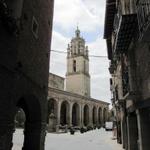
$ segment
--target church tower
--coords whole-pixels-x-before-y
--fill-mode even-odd
[[[68,44],[67,53],[67,65],[66,82],[66,90],[70,92],[77,93],[77,94],[85,96],[90,97],[90,83],[89,66],[88,48],[88,46],[85,46],[85,40],[81,37],[80,36],[80,31],[77,26],[77,28],[75,32],[75,37],[73,38],[72,39],[70,44]]]

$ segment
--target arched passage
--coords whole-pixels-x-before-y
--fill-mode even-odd
[[[19,108],[15,117],[15,127],[18,128],[24,128],[24,124],[26,119],[25,117],[25,113],[23,109]]]
[[[68,123],[69,119],[69,103],[67,101],[63,101],[61,105],[60,118],[60,124],[63,125],[67,125],[69,122]]]
[[[55,99],[51,98],[48,100],[48,113],[47,118],[49,123],[49,115],[54,114],[55,117],[57,117],[57,101]]]
[[[98,121],[101,126],[102,123],[102,111],[101,107],[99,107],[98,112]]]
[[[92,111],[93,117],[92,116],[93,120],[93,125],[96,125],[96,121],[97,117],[96,118],[97,114],[96,115],[97,111],[97,110],[95,106],[93,108],[93,113]]]
[[[42,135],[42,117],[41,106],[38,99],[36,97],[32,96],[28,96],[20,99],[19,100],[17,103],[16,108],[16,112],[18,112],[18,109],[22,109],[24,112],[26,120],[25,119],[24,132],[24,138],[23,147],[22,149],[26,150],[31,149],[35,149],[40,150],[41,144],[41,139],[43,142]]]
[[[86,127],[89,123],[89,106],[87,105],[85,105],[83,110],[84,114],[84,120],[83,118],[84,122],[84,124]]]
[[[105,123],[107,120],[107,109],[105,107],[103,110],[103,122]]]
[[[79,124],[79,105],[76,103],[74,103],[72,107],[72,125],[74,126],[78,126]]]

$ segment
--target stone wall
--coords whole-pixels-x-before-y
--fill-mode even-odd
[[[13,1],[5,0],[4,3],[0,1],[1,8],[0,25],[0,86],[1,84],[0,93],[0,136],[0,150],[10,150],[12,146],[12,138],[14,130],[14,118],[17,111],[18,107],[23,109],[25,113],[26,117],[25,136],[23,148],[25,150],[29,149],[36,150],[43,150],[44,148],[45,131],[46,123],[46,110],[47,94],[48,86],[49,64],[50,45],[52,29],[53,7],[54,0],[45,1],[37,0],[29,1],[31,0],[17,1],[18,0]],[[21,12],[20,16],[15,14]],[[32,143],[37,143],[36,145]]]
[[[49,74],[49,80],[48,87],[52,88],[61,89],[59,90],[64,90],[64,81],[65,79],[64,78],[54,74],[50,73]]]

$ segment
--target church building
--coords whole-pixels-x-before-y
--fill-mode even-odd
[[[109,103],[91,98],[90,91],[90,82],[89,65],[89,61],[88,46],[85,45],[85,41],[80,35],[80,31],[77,26],[77,28],[75,32],[75,37],[73,37],[67,49],[67,65],[66,80],[66,84],[64,84],[65,79],[61,77],[51,73],[49,74],[49,78],[48,101],[48,116],[47,120],[48,124],[48,130],[49,132],[53,132],[57,131],[58,132],[63,129],[67,130],[65,129],[72,127],[78,129],[82,128],[82,127],[86,128],[91,127],[89,128],[94,128],[102,126],[107,120],[108,116],[108,109]],[[66,89],[65,87],[64,85],[66,85]]]

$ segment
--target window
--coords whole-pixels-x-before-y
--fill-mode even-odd
[[[76,60],[73,60],[73,71],[76,72]]]
[[[36,37],[34,38],[38,38],[38,30],[39,26],[37,21],[33,15],[32,24],[32,29],[33,35]]]
[[[76,55],[76,46],[74,46],[74,55]]]

